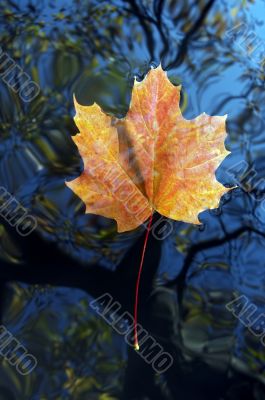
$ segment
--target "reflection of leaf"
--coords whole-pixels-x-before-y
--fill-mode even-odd
[[[97,104],[87,107],[76,104],[76,113],[75,121],[81,133],[74,138],[83,159],[85,169],[81,176],[68,184],[85,202],[87,212],[102,215],[116,220],[120,232],[134,229],[146,220],[154,210],[167,217],[192,223],[199,223],[198,213],[207,208],[217,208],[221,196],[229,190],[221,185],[215,178],[215,170],[228,153],[224,146],[225,130],[225,117],[202,115],[192,120],[183,119],[179,106],[180,88],[171,84],[162,68],[152,69],[142,82],[135,82],[129,111],[125,119],[115,120],[103,113]]]

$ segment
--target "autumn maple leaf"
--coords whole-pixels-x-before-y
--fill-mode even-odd
[[[132,230],[147,220],[154,210],[171,219],[192,223],[199,224],[198,214],[204,210],[218,207],[221,196],[229,190],[216,180],[215,171],[228,153],[224,145],[226,134],[225,124],[226,116],[210,116],[204,113],[192,120],[183,119],[179,105],[181,87],[172,85],[160,66],[149,72],[143,81],[139,82],[135,79],[129,111],[124,119],[116,119],[105,114],[97,104],[90,106],[82,106],[75,101],[76,114],[75,121],[80,133],[73,138],[84,161],[84,171],[78,178],[66,184],[85,202],[86,212],[100,215],[117,220],[118,232]]]

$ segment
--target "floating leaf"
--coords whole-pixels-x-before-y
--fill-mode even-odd
[[[216,180],[214,172],[228,153],[224,145],[226,135],[225,124],[226,116],[209,116],[204,113],[193,120],[184,119],[179,106],[181,86],[173,86],[160,66],[149,72],[143,81],[139,82],[135,79],[129,111],[124,119],[116,119],[105,114],[96,103],[91,106],[82,106],[75,101],[76,112],[75,121],[80,133],[73,138],[84,161],[84,172],[78,178],[66,184],[86,203],[86,212],[97,214],[117,220],[119,232],[132,230],[147,220],[154,210],[167,217],[177,220],[199,224],[198,214],[207,208],[217,208],[221,196],[229,190]]]

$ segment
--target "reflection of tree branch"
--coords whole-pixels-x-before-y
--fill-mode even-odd
[[[179,50],[176,57],[167,67],[167,69],[173,68],[179,65],[183,60],[187,51],[187,48],[190,40],[195,33],[199,30],[203,23],[206,17],[213,5],[215,1],[216,0],[209,0],[208,2],[203,9],[201,14],[197,21],[196,21],[194,25],[189,31],[185,37],[180,45]]]
[[[255,233],[265,238],[265,233],[258,230],[253,227],[243,226],[235,231],[227,234],[227,235],[220,239],[215,239],[203,242],[197,243],[190,247],[188,254],[186,258],[182,269],[180,273],[177,278],[170,282],[168,286],[172,286],[177,285],[177,292],[179,305],[183,304],[182,303],[183,295],[186,285],[186,277],[191,264],[196,254],[201,251],[222,245],[234,239],[236,239],[244,233]]]
[[[146,22],[146,19],[150,19],[150,17],[145,15],[145,18],[143,18],[143,15],[139,9],[139,7],[136,1],[137,0],[126,0],[130,5],[130,9],[132,13],[136,16],[139,22],[139,23],[142,27],[146,37],[147,45],[151,60],[154,60],[154,52],[155,46],[153,38],[152,31],[149,26]],[[151,21],[155,23],[156,23],[156,21],[152,19]]]
[[[133,7],[129,8],[123,7],[123,10],[129,14],[133,14],[135,16],[139,19],[145,20],[151,23],[152,23],[156,24],[156,20],[149,15],[148,15],[141,13],[136,3],[136,7]],[[129,2],[131,1],[127,0],[128,3],[131,3]],[[135,1],[134,2],[135,4]]]
[[[212,112],[213,115],[220,113],[220,111],[223,107],[225,105],[229,102],[233,100],[240,99],[244,99],[246,100],[251,92],[253,91],[253,88],[251,86],[245,93],[238,95],[231,96],[233,95],[231,95],[223,99],[215,108]],[[218,96],[221,97],[221,94]]]
[[[153,25],[158,31],[160,35],[161,39],[163,43],[163,49],[160,56],[160,60],[162,61],[164,57],[168,54],[169,50],[170,42],[168,35],[166,35],[164,31],[167,27],[162,20],[163,9],[165,4],[165,0],[154,0],[153,4],[153,8],[154,14],[156,18],[153,18],[148,12],[148,11],[141,2],[140,7],[135,0],[130,0],[130,8],[123,8],[124,11],[137,17],[140,25],[141,25],[146,37],[148,49],[151,59],[154,60],[154,54],[156,46],[153,39],[153,35],[148,23]]]
[[[135,286],[143,243],[144,235],[140,238],[128,252],[120,265],[115,271],[111,271],[99,265],[83,265],[62,252],[55,243],[46,242],[35,232],[26,237],[22,237],[17,234],[14,228],[10,227],[4,220],[0,220],[2,224],[16,243],[18,247],[22,249],[23,253],[24,264],[14,264],[7,262],[1,261],[0,272],[0,282],[20,281],[25,283],[32,284],[50,285],[81,289],[95,297],[107,292],[111,293],[116,300],[120,301],[127,310],[132,311],[133,307]],[[161,242],[150,235],[149,241],[146,252],[145,265],[142,275],[140,300],[144,303],[152,290],[153,280],[159,263]]]
[[[0,282],[16,280],[31,284],[47,284],[77,288],[84,290],[94,296],[96,296],[107,291],[114,294],[117,297],[128,297],[128,292],[133,300],[134,289],[143,241],[143,236],[138,240],[134,246],[130,249],[118,268],[114,271],[110,271],[99,265],[83,265],[62,252],[55,243],[46,242],[35,232],[27,237],[20,237],[13,228],[7,225],[6,221],[0,221],[5,226],[7,231],[14,237],[18,246],[23,249],[23,257],[26,261],[25,264],[14,264],[7,262],[1,261],[0,274]],[[231,240],[236,239],[245,232],[250,232],[258,234],[265,237],[265,234],[252,227],[246,226],[238,229],[232,233],[228,233],[222,238],[197,243],[190,247],[188,254],[181,272],[177,278],[169,283],[169,287],[177,284],[178,288],[178,296],[181,304],[183,291],[184,291],[187,272],[194,257],[199,251],[222,245]],[[142,283],[150,288],[159,263],[161,242],[151,235],[149,241],[146,254]]]
[[[166,0],[154,0],[154,10],[157,20],[157,28],[160,34],[161,38],[163,42],[164,47],[162,52],[161,53],[160,58],[162,62],[164,58],[168,53],[169,51],[169,44],[170,42],[168,36],[167,38],[164,32],[164,26],[166,29],[166,23],[163,27],[162,20],[162,14],[165,1]]]

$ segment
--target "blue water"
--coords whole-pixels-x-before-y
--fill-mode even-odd
[[[24,239],[2,218],[0,222],[1,248],[1,322],[38,358],[38,366],[30,375],[22,376],[4,360],[0,360],[0,399],[127,400],[215,399],[220,400],[264,400],[265,354],[261,339],[227,310],[226,303],[244,294],[257,308],[256,317],[264,313],[265,268],[264,263],[265,236],[264,177],[264,115],[265,111],[263,54],[265,2],[261,0],[251,1],[108,1],[16,1],[2,0],[0,7],[0,46],[40,87],[40,96],[27,104],[1,80],[0,85],[0,183],[38,220],[38,229]],[[182,85],[182,108],[185,118],[190,119],[204,112],[210,115],[228,115],[226,148],[231,152],[215,174],[221,183],[238,187],[223,198],[218,209],[200,213],[201,227],[175,221],[170,236],[161,241],[152,237],[148,245],[140,297],[140,323],[174,356],[174,363],[167,373],[156,376],[101,317],[92,311],[89,302],[104,292],[111,292],[124,309],[132,312],[136,276],[145,228],[117,235],[115,222],[98,216],[85,214],[84,203],[65,185],[65,181],[79,176],[84,165],[71,137],[78,131],[73,122],[73,93],[82,104],[98,103],[107,112],[118,117],[124,116],[128,109],[134,76],[141,80],[151,67],[160,63],[173,83]],[[242,171],[236,166],[244,160],[253,175],[252,179],[242,179]],[[256,52],[248,51],[249,35],[258,47]],[[234,27],[245,23],[246,30],[241,33]]]

